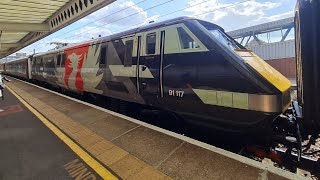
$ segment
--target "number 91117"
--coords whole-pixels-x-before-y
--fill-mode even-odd
[[[168,92],[169,96],[182,97],[184,96],[184,91],[173,90],[169,90]]]

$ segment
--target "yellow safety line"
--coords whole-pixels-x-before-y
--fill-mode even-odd
[[[98,174],[104,179],[117,180],[115,179],[119,179],[116,177],[109,171],[91,156],[72,140],[67,136],[53,124],[35,109],[24,100],[12,90],[12,89],[7,86],[8,90],[22,102],[26,107],[44,123],[53,133],[57,136],[68,146],[85,162]]]

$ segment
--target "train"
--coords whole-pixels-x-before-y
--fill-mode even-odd
[[[5,64],[4,63],[0,63],[0,73],[4,73],[4,66]]]
[[[297,77],[297,87],[298,103],[301,108],[302,123],[305,136],[310,135],[317,137],[320,133],[320,97],[319,93],[320,89],[320,61],[319,63],[320,55],[320,8],[320,1],[308,1],[298,0],[297,2],[295,14],[295,32],[296,55]]]
[[[225,132],[266,136],[270,134],[274,120],[289,107],[291,101],[290,94],[290,81],[280,73],[251,51],[245,48],[226,34],[223,28],[213,23],[190,17],[181,17],[150,24],[112,35],[46,52],[36,54],[3,64],[3,73],[31,81],[42,82],[54,87],[58,87],[81,95],[88,94],[95,96],[101,96],[128,102],[140,104],[172,112],[186,121],[198,125],[207,127]]]

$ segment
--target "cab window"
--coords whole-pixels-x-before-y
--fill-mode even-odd
[[[147,33],[146,40],[146,54],[155,54],[156,48],[156,33],[149,33],[148,35]]]
[[[182,49],[193,49],[201,47],[190,37],[190,36],[182,27],[178,27],[177,29],[179,37],[180,43]]]

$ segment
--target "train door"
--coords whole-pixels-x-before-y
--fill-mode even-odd
[[[64,79],[65,66],[66,54],[62,52],[59,52],[56,56],[55,77],[57,80],[56,82],[58,86],[60,86],[64,87],[64,81],[63,77]]]
[[[29,57],[27,59],[27,68],[26,69],[27,79],[32,79],[32,72],[31,74],[32,70],[32,59],[33,58]]]
[[[162,67],[163,50],[164,38],[164,30],[163,32],[158,29],[157,30],[149,31],[142,34],[142,36],[137,37],[139,42],[138,43],[138,47],[137,49],[138,53],[137,59],[138,57],[137,64],[137,75],[138,93],[147,98],[153,98],[158,97],[157,98],[162,96]]]

